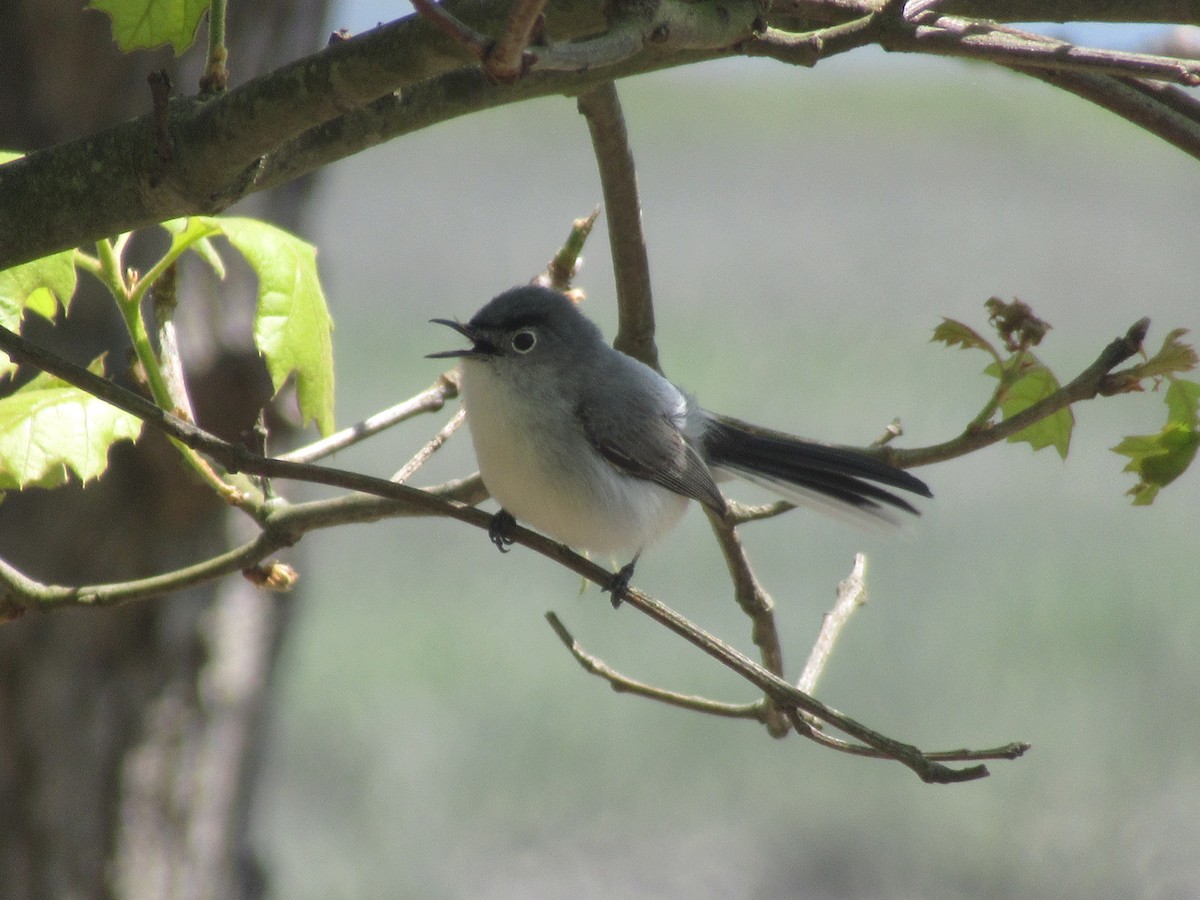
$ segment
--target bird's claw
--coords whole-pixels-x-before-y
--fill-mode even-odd
[[[601,590],[610,594],[613,608],[618,609],[625,598],[627,594],[637,560],[636,556],[632,561],[619,569]]]
[[[515,540],[511,535],[511,530],[516,524],[515,518],[505,510],[501,508],[492,518],[488,530],[488,537],[501,553],[507,553]]]

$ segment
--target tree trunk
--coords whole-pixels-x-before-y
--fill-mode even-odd
[[[266,885],[246,833],[251,792],[261,745],[270,674],[291,601],[259,592],[244,580],[229,581],[116,610],[69,610],[47,615],[32,614],[0,627],[0,889],[5,898],[240,898],[261,896]],[[149,431],[136,446],[121,445],[112,452],[112,468],[98,484],[9,495],[0,507],[0,554],[39,580],[69,584],[130,579],[198,560],[221,549],[235,523],[227,509],[193,481],[164,442]],[[67,0],[17,0],[0,31],[0,149],[32,150],[93,131],[150,109],[147,73],[165,67],[180,92],[195,91],[204,47],[194,47],[181,65],[164,50],[121,56],[112,43],[107,17]],[[193,395],[200,424],[227,437],[245,433],[270,395],[270,383],[249,339],[256,284],[235,267],[218,289],[186,270],[180,280],[180,324]],[[229,6],[230,68],[235,82],[319,47],[326,4],[266,0]],[[112,372],[126,359],[128,342],[111,301],[84,275],[66,327],[30,329],[77,361],[108,351]],[[240,208],[290,228],[299,226],[309,185],[303,183]]]

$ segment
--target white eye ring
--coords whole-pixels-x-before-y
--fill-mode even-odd
[[[524,329],[515,333],[511,340],[511,345],[518,353],[527,354],[533,349],[537,342],[537,338],[534,331],[528,329]]]

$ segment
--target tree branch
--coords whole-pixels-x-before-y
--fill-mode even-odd
[[[567,240],[538,276],[531,283],[550,288],[565,293],[570,290],[584,244],[589,236],[600,213],[600,207],[596,207],[591,214],[573,221]]]
[[[1119,373],[1112,373],[1114,368],[1138,353],[1149,328],[1150,320],[1144,317],[1129,328],[1126,334],[1112,341],[1092,364],[1067,385],[1017,414],[998,423],[981,428],[969,427],[956,438],[937,445],[904,449],[887,446],[878,450],[882,459],[901,468],[925,465],[958,457],[1006,439],[1052,414],[1077,402],[1103,395],[1115,393],[1128,386]]]
[[[1005,22],[1081,22],[1200,24],[1200,10],[1193,4],[1175,0],[1033,0],[935,0],[938,13]],[[884,6],[886,0],[773,0],[771,11],[773,17],[792,19],[796,18],[823,23],[837,23],[871,14]]]
[[[20,223],[0,233],[0,269],[176,217],[217,212],[247,194],[275,186],[392,137],[473,111],[539,96],[576,93],[628,75],[744,53],[807,64],[864,42],[864,27],[874,35],[879,18],[813,34],[790,35],[764,26],[793,21],[798,10],[815,20],[839,23],[876,16],[886,5],[868,0],[776,3],[765,23],[754,0],[603,5],[597,0],[563,0],[545,11],[548,45],[535,47],[528,73],[512,85],[491,84],[461,45],[417,14],[353,37],[218,95],[177,100],[137,120],[0,165],[0,222]],[[995,49],[1012,66],[1050,65],[1036,76],[1097,102],[1200,158],[1200,116],[1184,98],[1098,76],[1096,70],[1192,78],[1196,65],[1148,57],[1030,46],[1021,51]],[[450,0],[443,8],[478,34],[495,34],[510,25],[509,6],[478,0]],[[979,54],[977,35],[905,37],[893,27],[890,39],[918,52]],[[1172,13],[1172,4],[1143,4],[1151,10],[1138,15],[1135,4],[1106,4],[1096,13],[1107,15],[1117,6],[1132,20],[1192,21],[1196,14]],[[941,14],[978,9],[982,17],[1020,5],[978,2],[940,4]],[[1071,82],[1062,65],[1085,68]],[[602,10],[618,13],[605,23]]]
[[[769,706],[762,700],[747,704],[731,704],[693,695],[682,694],[646,684],[619,673],[603,661],[585,651],[553,612],[546,614],[546,618],[558,637],[586,672],[604,678],[617,693],[629,693],[690,711],[724,718],[762,720]],[[854,744],[825,734],[813,726],[820,720],[803,718],[795,707],[784,706],[789,718],[795,725],[797,733],[825,746],[848,754],[880,758],[880,751],[870,746]],[[1030,745],[1020,742],[1013,742],[1000,747],[978,750],[964,749],[924,753],[925,759],[943,762],[976,761],[997,759],[1014,760],[1028,751]],[[977,767],[969,772],[977,772],[983,767]]]
[[[836,602],[831,610],[824,615],[821,629],[797,685],[801,691],[811,694],[831,655],[837,639],[853,613],[867,602],[865,578],[866,557],[861,553],[857,553],[851,573],[838,586]]]
[[[503,30],[484,58],[484,68],[492,79],[501,82],[511,82],[519,78],[534,60],[533,55],[525,52],[541,16],[547,0],[517,0]]]
[[[725,703],[694,695],[687,695],[652,686],[621,674],[598,658],[586,652],[553,612],[548,612],[545,617],[556,634],[585,671],[608,681],[613,690],[619,693],[630,693],[663,703],[696,712],[720,717],[750,719],[764,721],[765,702],[761,701],[745,704],[735,704]]]
[[[400,483],[406,482],[459,428],[465,420],[465,407],[460,407],[445,425],[399,470],[392,476],[391,480]]]
[[[441,410],[446,402],[458,396],[458,370],[452,370],[441,375],[431,387],[411,398],[370,416],[356,424],[312,443],[280,455],[279,459],[292,462],[311,463],[355,444],[419,414]]]
[[[784,674],[784,658],[774,615],[774,602],[753,571],[733,522],[706,510],[714,534],[721,549],[734,587],[734,597],[742,611],[752,621],[751,634],[754,644],[758,647],[763,666],[781,679]],[[785,737],[789,729],[788,717],[766,696],[762,720],[771,736],[777,738]]]
[[[607,81],[578,96],[578,110],[586,119],[592,140],[604,197],[617,294],[619,326],[613,347],[661,372],[654,336],[655,326],[649,263],[641,223],[641,206],[638,194],[634,161],[616,88],[613,82]]]
[[[0,347],[16,361],[34,365],[134,415],[176,440],[213,457],[230,469],[270,478],[282,478],[330,485],[388,498],[406,513],[444,515],[488,531],[494,518],[486,512],[405,485],[352,472],[261,456],[241,446],[231,444],[158,408],[147,400],[42,349],[0,327]],[[761,689],[775,703],[787,709],[795,724],[801,712],[808,714],[864,743],[879,755],[907,765],[926,782],[948,783],[987,776],[983,765],[953,770],[923,755],[917,747],[884,736],[807,695],[648,595],[631,587],[624,601],[669,629]],[[296,542],[306,532],[327,521],[334,510],[344,517],[346,510],[335,505],[355,498],[343,498],[323,504],[289,508],[281,500],[267,506],[259,540],[187,571],[189,576],[205,581],[235,565],[241,569],[251,565],[262,546],[286,546]],[[558,543],[520,526],[513,526],[508,536],[599,585],[609,585],[612,573]],[[92,598],[100,588],[66,589],[45,594],[27,578],[7,565],[0,570],[0,579],[8,584],[7,606],[77,603],[80,596]],[[141,581],[137,588],[151,595],[169,588],[163,580],[179,576],[175,573]],[[135,590],[126,584],[123,597],[129,599]]]
[[[1019,68],[1049,69],[1056,71],[1085,71],[1095,75],[1105,74],[1172,82],[1187,86],[1200,85],[1200,62],[1136,53],[1078,47],[1066,41],[1005,26],[948,16],[931,16],[930,21],[922,22],[911,30],[889,34],[881,42],[885,49],[934,53],[992,62]]]

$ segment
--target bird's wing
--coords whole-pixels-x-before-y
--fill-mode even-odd
[[[637,391],[618,399],[610,396],[602,398],[586,391],[575,412],[589,442],[611,465],[622,473],[653,482],[676,493],[696,500],[719,514],[724,514],[726,507],[707,464],[682,431],[687,405],[687,399],[665,380],[661,391]]]

